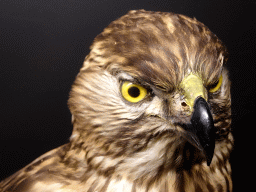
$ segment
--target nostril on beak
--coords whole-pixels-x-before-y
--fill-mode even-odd
[[[184,107],[188,106],[187,105],[187,103],[185,102],[181,102],[181,105]]]

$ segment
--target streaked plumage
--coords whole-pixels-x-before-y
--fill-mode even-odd
[[[120,192],[191,191],[232,191],[231,169],[229,159],[233,143],[233,138],[231,132],[231,106],[230,83],[227,70],[224,65],[227,59],[227,52],[225,47],[222,43],[206,26],[194,19],[181,15],[171,13],[151,12],[140,10],[130,12],[112,23],[96,38],[72,87],[68,104],[72,114],[73,132],[69,143],[51,151],[40,157],[24,168],[0,183],[0,191],[21,191],[38,192],[42,191],[69,192],[74,191],[89,192]],[[214,155],[208,167],[205,154],[192,139],[192,134],[183,127],[190,123],[191,115],[190,110],[180,84],[190,74],[195,74],[202,82],[213,119],[216,133]],[[120,91],[123,81],[133,82],[140,85],[148,90],[147,96],[141,101],[134,103],[125,100]],[[222,83],[217,91],[210,92],[211,87],[215,86],[221,75]]]

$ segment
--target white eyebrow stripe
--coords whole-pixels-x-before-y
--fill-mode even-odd
[[[119,79],[122,79],[130,81],[134,81],[135,79],[130,75],[126,73],[122,72],[121,72],[119,73],[118,73],[116,77]]]

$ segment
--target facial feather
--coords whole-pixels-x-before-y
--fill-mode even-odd
[[[38,191],[37,189],[47,185],[48,189],[54,191],[103,191],[107,192],[134,191],[232,191],[231,169],[229,162],[229,157],[233,144],[233,138],[231,132],[231,106],[230,83],[225,65],[227,58],[227,50],[221,41],[204,25],[195,19],[172,13],[150,12],[139,10],[132,11],[109,25],[101,34],[97,36],[72,87],[68,104],[70,110],[72,114],[73,130],[70,143],[53,151],[33,162],[18,173],[12,179],[4,181],[4,191],[17,188],[29,191]],[[210,108],[217,131],[216,145],[211,167],[207,166],[204,156],[200,150],[191,144],[187,137],[188,133],[181,127],[190,121],[190,115],[179,87],[180,82],[190,73],[197,74],[203,81],[205,88],[217,81],[220,75],[224,78],[219,90],[213,93],[207,91]],[[146,99],[136,103],[128,102],[122,95],[121,88],[123,80],[139,84],[149,90]],[[28,183],[24,186],[20,183]],[[11,189],[11,185],[17,187]]]

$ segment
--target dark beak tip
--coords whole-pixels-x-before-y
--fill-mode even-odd
[[[212,159],[207,159],[207,166],[210,166]]]
[[[207,164],[209,167],[211,163],[213,158],[215,145],[213,144],[211,145],[206,145],[204,148],[204,154],[206,158]]]
[[[210,166],[214,154],[215,144],[215,133],[216,133],[212,115],[210,111],[210,109],[207,102],[201,97],[200,97],[196,99],[194,106],[194,111],[191,118],[192,130],[197,136],[201,145],[203,148],[204,154],[206,158],[207,164],[209,166]]]

